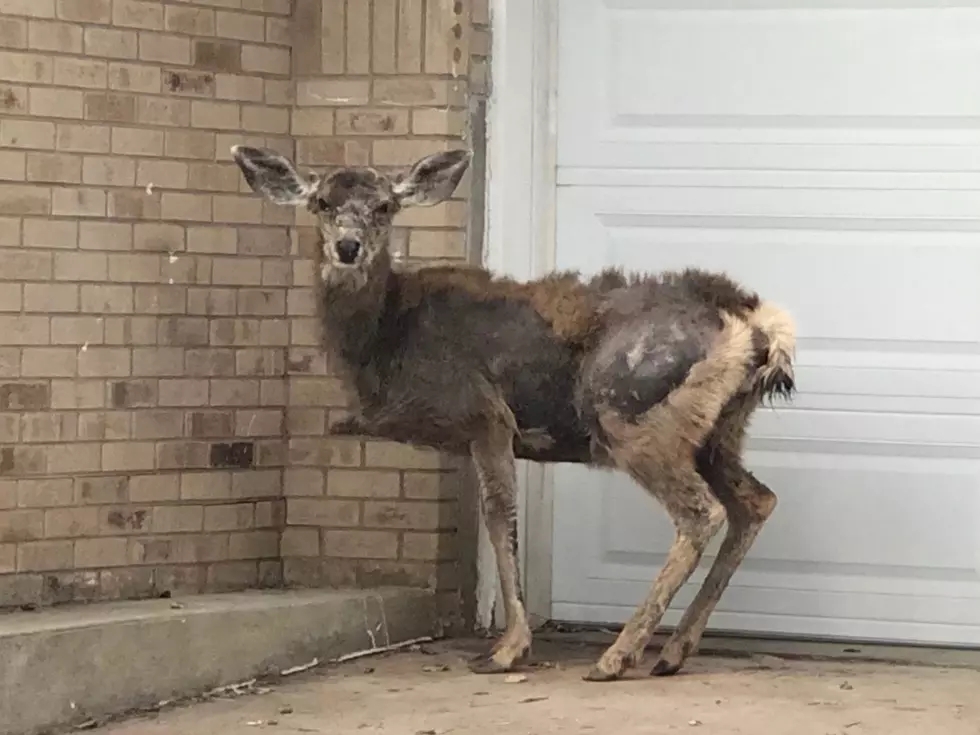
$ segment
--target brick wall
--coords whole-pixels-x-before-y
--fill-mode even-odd
[[[284,480],[288,522],[281,543],[286,581],[295,584],[405,584],[443,590],[446,613],[458,610],[461,563],[464,572],[469,534],[459,534],[471,515],[459,491],[463,482],[458,461],[393,443],[322,439],[325,423],[343,416],[346,399],[315,347],[318,339],[312,301],[314,235],[310,219],[301,212],[293,235],[294,287],[290,292],[289,313],[294,327],[288,365],[290,389],[287,422],[290,466]],[[480,147],[471,132],[482,111],[479,101],[485,95],[489,20],[486,0],[295,0],[293,69],[297,91],[292,123],[298,163],[322,170],[341,165],[369,164],[383,170],[397,170],[432,152],[460,146]],[[409,210],[400,214],[392,248],[408,262],[459,261],[472,257],[479,233],[472,232],[471,214],[483,206],[469,207],[472,176],[460,185],[455,199],[437,207]]]
[[[287,219],[248,194],[227,150],[246,134],[291,153],[289,0],[249,0],[200,4],[122,0],[0,0],[0,557],[0,605],[25,604],[279,583],[285,350],[290,336],[285,306],[290,278]]]
[[[390,583],[432,586],[445,592],[447,608],[457,608],[460,563],[469,548],[456,539],[461,517],[457,465],[437,455],[393,444],[325,440],[324,424],[342,414],[348,399],[317,348],[312,304],[311,221],[261,200],[249,191],[228,155],[235,142],[269,146],[320,169],[347,163],[393,168],[469,139],[486,86],[488,31],[487,0],[174,0],[0,0],[0,606],[281,584],[373,585]],[[464,259],[474,253],[468,178],[452,202],[403,214],[394,247],[409,260]]]

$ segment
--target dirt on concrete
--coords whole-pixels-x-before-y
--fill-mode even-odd
[[[768,656],[733,659],[694,656],[681,674],[668,679],[646,677],[654,656],[627,680],[606,684],[587,683],[581,678],[601,650],[593,646],[537,643],[534,660],[517,676],[480,676],[469,673],[465,663],[484,643],[451,641],[408,652],[366,658],[290,678],[258,695],[210,701],[106,726],[98,732],[108,735],[230,735],[306,733],[361,735],[378,732],[405,735],[544,735],[549,733],[654,734],[675,732],[760,735],[927,735],[976,735],[980,730],[980,672],[971,670],[836,662],[792,661]]]

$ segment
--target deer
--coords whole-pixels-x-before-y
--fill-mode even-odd
[[[553,272],[536,280],[518,281],[470,264],[410,268],[394,259],[390,246],[392,223],[403,208],[434,206],[452,197],[473,158],[468,149],[437,151],[394,173],[364,166],[301,172],[290,159],[268,149],[237,145],[231,154],[251,190],[278,205],[307,209],[315,218],[319,244],[315,257],[317,306],[323,346],[354,398],[352,411],[329,426],[326,435],[388,440],[471,459],[480,490],[481,513],[493,547],[507,625],[489,652],[470,660],[469,668],[480,675],[513,671],[530,656],[532,636],[521,587],[517,557],[516,460],[577,464],[626,473],[664,507],[676,531],[666,559],[647,596],[584,677],[588,681],[614,681],[638,666],[669,603],[698,566],[710,541],[727,522],[725,537],[699,591],[660,652],[650,675],[676,674],[699,643],[710,615],[776,504],[776,495],[743,465],[743,443],[750,417],[760,404],[794,396],[795,323],[789,313],[722,274],[696,268],[659,273],[630,273],[613,267],[588,277],[576,272]]]

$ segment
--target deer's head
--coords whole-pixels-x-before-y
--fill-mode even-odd
[[[233,157],[253,191],[280,205],[306,208],[315,215],[320,235],[319,274],[325,286],[362,287],[375,275],[386,272],[390,263],[389,246],[393,218],[405,206],[434,206],[448,198],[459,183],[472,157],[468,151],[458,150],[438,153],[425,157],[400,174],[391,177],[370,168],[342,168],[327,175],[301,174],[289,159],[273,151],[236,145],[232,150]]]

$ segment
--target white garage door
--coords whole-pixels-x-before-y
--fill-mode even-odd
[[[793,407],[759,411],[751,435],[749,464],[782,501],[712,618],[713,630],[971,645],[980,645],[980,8],[976,3],[912,0],[559,0],[558,266],[593,272],[608,264],[651,270],[696,265],[724,270],[795,313],[799,330],[799,396]],[[646,593],[672,539],[672,528],[660,508],[625,476],[556,467],[552,616],[567,621],[623,622]],[[704,566],[675,602],[665,622],[673,625],[704,575]]]

